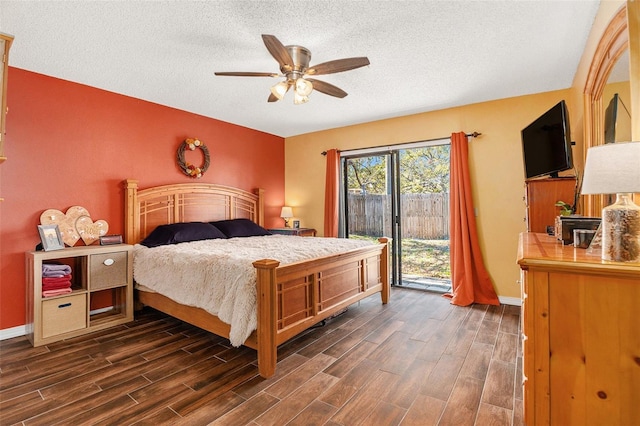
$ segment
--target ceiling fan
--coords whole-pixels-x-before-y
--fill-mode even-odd
[[[262,72],[214,72],[218,76],[270,77],[285,77],[285,80],[278,83],[272,87],[268,102],[274,102],[282,99],[291,87],[294,87],[294,104],[300,104],[308,102],[310,93],[314,90],[334,97],[343,98],[348,95],[345,91],[333,85],[323,81],[307,77],[312,76],[336,73],[354,69],[369,65],[370,63],[367,57],[357,57],[334,60],[311,66],[309,64],[311,57],[311,53],[307,48],[296,45],[284,46],[275,36],[262,34],[262,38],[267,49],[280,65],[281,74]]]

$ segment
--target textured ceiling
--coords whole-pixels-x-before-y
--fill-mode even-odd
[[[286,137],[336,127],[496,99],[566,88],[571,84],[599,4],[596,0],[564,1],[355,1],[349,0],[313,1],[16,1],[0,0],[0,31],[15,35],[9,62],[11,66],[88,85]],[[312,50],[311,65],[344,57],[367,56],[372,65],[350,71],[318,77],[350,93],[342,100],[315,91],[306,105],[293,105],[291,92],[281,102],[267,103],[269,88],[280,79],[214,76],[214,71],[242,71],[279,72],[278,65],[262,43],[261,34],[274,34],[284,44],[298,44]]]

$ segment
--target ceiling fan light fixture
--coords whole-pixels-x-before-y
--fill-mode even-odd
[[[294,91],[294,104],[297,105],[303,104],[308,102],[309,100],[308,96],[304,95],[300,95],[297,91]]]
[[[271,92],[278,100],[282,100],[284,96],[288,90],[289,86],[287,82],[283,81],[278,83],[271,87]]]
[[[285,77],[284,81],[278,83],[271,87],[267,102],[272,103],[283,99],[289,89],[293,86],[294,98],[294,104],[299,105],[309,101],[308,96],[314,91],[338,98],[343,98],[348,95],[345,91],[324,81],[311,78],[305,79],[305,75],[312,76],[337,73],[351,70],[370,65],[368,57],[355,57],[333,60],[310,66],[311,53],[308,49],[298,45],[283,45],[274,35],[262,34],[262,38],[266,48],[279,65],[281,74],[262,72],[214,72],[219,76],[273,77]]]
[[[295,87],[295,92],[299,95],[303,97],[307,96],[312,92],[313,88],[313,84],[309,81],[303,78],[299,78],[296,80]]]

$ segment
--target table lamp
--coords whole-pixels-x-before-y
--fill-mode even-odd
[[[617,194],[615,203],[604,208],[602,212],[602,260],[625,262],[640,262],[640,207],[633,202],[633,193],[640,193],[640,142],[621,142],[588,148],[581,193],[585,194]]]
[[[281,214],[280,217],[284,219],[284,225],[285,227],[289,227],[288,222],[289,218],[293,217],[292,208],[287,206],[283,206],[281,210]]]

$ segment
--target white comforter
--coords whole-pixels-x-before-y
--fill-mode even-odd
[[[150,248],[137,244],[134,248],[134,278],[137,283],[164,295],[181,304],[198,307],[218,316],[224,322],[230,324],[230,341],[233,346],[240,346],[257,326],[256,287],[256,271],[251,262],[261,259],[276,259],[283,265],[342,252],[374,243],[369,241],[331,238],[309,238],[293,236],[272,235],[268,236],[207,240]]]

